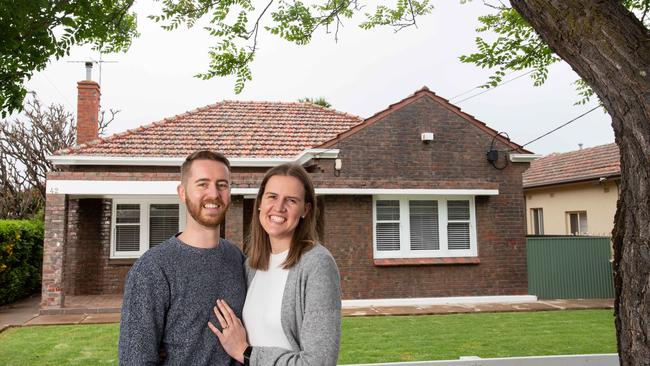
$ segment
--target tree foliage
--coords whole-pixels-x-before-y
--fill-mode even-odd
[[[21,111],[27,92],[23,84],[30,79],[35,71],[43,70],[51,58],[58,59],[70,53],[71,47],[75,45],[93,44],[95,48],[104,52],[116,52],[128,49],[133,37],[137,36],[135,14],[127,12],[135,0],[104,0],[100,1],[86,0],[61,1],[57,0],[30,0],[28,1],[0,1],[0,108],[3,119],[12,112]]]
[[[45,180],[47,172],[56,170],[55,166],[45,158],[56,151],[74,145],[76,137],[76,125],[73,115],[60,104],[52,104],[44,107],[36,97],[28,99],[23,114],[12,121],[6,120],[0,121],[0,194],[3,198],[0,204],[0,218],[29,218],[44,207],[45,191]],[[110,110],[110,118],[103,110],[99,119],[99,133],[103,134],[106,128],[113,120],[118,111]]]
[[[320,28],[324,28],[326,32],[333,32],[335,39],[344,20],[348,19],[361,10],[358,0],[327,0],[313,4],[308,4],[302,1],[270,0],[264,2],[261,7],[255,8],[251,0],[162,0],[162,14],[149,16],[155,21],[161,23],[164,29],[172,30],[183,24],[192,28],[204,17],[208,19],[210,24],[204,27],[215,40],[216,45],[210,47],[209,54],[211,60],[208,71],[195,76],[206,79],[218,76],[235,76],[235,92],[241,92],[246,82],[252,79],[251,64],[256,53],[259,31],[265,31],[301,46],[310,42],[314,33]],[[366,14],[367,20],[359,26],[367,29],[381,25],[392,26],[398,30],[416,23],[416,17],[429,13],[432,9],[427,0],[398,0],[394,7],[379,5],[373,14]]]

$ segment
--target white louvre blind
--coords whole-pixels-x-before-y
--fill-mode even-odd
[[[410,250],[440,250],[439,236],[438,213],[438,201],[410,200],[409,205],[410,235]]]
[[[179,204],[150,204],[149,221],[149,248],[153,247],[161,243],[177,233],[179,226]]]
[[[448,250],[465,250],[470,249],[470,208],[469,201],[465,200],[447,200],[448,220]]]
[[[400,228],[399,224],[400,216],[400,205],[399,200],[378,200],[376,203],[376,229],[377,251],[396,251],[400,250]]]
[[[116,204],[116,217],[115,236],[116,250],[128,252],[133,251],[137,252],[140,248],[140,204]]]

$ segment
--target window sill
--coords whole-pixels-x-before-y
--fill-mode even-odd
[[[374,259],[374,266],[407,266],[430,265],[445,265],[468,264],[480,264],[480,257],[445,257],[441,258],[392,258]]]
[[[137,260],[137,258],[110,258],[108,262],[109,265],[133,265]]]

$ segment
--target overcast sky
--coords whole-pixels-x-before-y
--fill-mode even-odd
[[[426,86],[448,100],[486,82],[490,72],[459,61],[458,56],[474,51],[475,28],[479,25],[476,17],[491,10],[478,1],[463,5],[458,1],[433,1],[435,8],[432,14],[418,19],[418,28],[409,28],[396,33],[390,27],[366,31],[349,21],[339,33],[339,41],[335,42],[333,35],[320,31],[309,45],[297,46],[267,34],[260,36],[258,53],[252,67],[253,79],[238,96],[234,91],[234,78],[220,78],[204,81],[192,76],[208,69],[208,47],[215,42],[199,28],[188,30],[184,28],[171,32],[165,31],[146,17],[158,8],[149,1],[138,1],[134,8],[138,15],[140,37],[135,39],[128,53],[103,55],[104,60],[117,62],[103,64],[101,77],[102,107],[122,110],[108,129],[109,134],[119,132],[223,100],[294,101],[303,97],[324,97],[338,110],[366,118]],[[552,67],[547,83],[541,87],[533,87],[531,79],[525,76],[464,102],[460,100],[482,91],[478,88],[451,101],[495,130],[505,132],[517,143],[524,144],[592,108],[596,102],[583,106],[572,105],[578,98],[572,83],[579,77],[563,62]],[[27,85],[29,90],[36,91],[43,101],[61,103],[71,111],[76,111],[76,82],[85,78],[84,63],[72,63],[68,61],[98,60],[99,55],[86,47],[74,48],[69,57],[52,62],[43,72],[37,73]],[[577,150],[579,142],[587,147],[614,142],[610,117],[599,109],[558,131],[528,146],[529,150],[541,154]],[[99,69],[95,66],[93,78],[99,81]],[[520,72],[509,75],[506,80],[515,78]]]

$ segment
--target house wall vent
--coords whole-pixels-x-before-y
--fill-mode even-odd
[[[426,143],[430,142],[434,140],[434,133],[430,132],[426,132],[421,134],[421,140]]]

